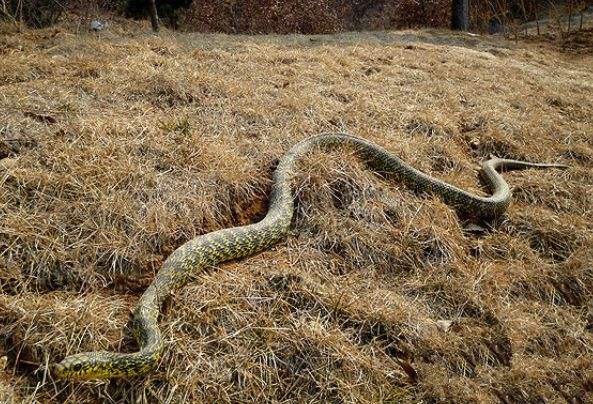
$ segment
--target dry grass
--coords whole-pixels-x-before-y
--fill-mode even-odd
[[[4,158],[0,172],[0,356],[6,356],[6,367],[0,378],[0,400],[55,402],[307,401],[583,402],[593,400],[593,253],[593,124],[593,57],[562,54],[545,44],[508,43],[433,31],[315,36],[146,35],[147,27],[121,21],[99,35],[76,33],[71,26],[0,36],[0,152]],[[44,367],[70,353],[96,349],[134,349],[123,330],[129,310],[172,250],[191,237],[219,228],[251,222],[264,215],[271,174],[278,157],[295,141],[320,132],[345,130],[380,143],[424,171],[480,193],[476,164],[490,153],[538,161],[562,161],[571,165],[570,171],[527,171],[505,175],[515,190],[515,201],[505,217],[489,225],[485,235],[466,231],[464,222],[440,200],[411,192],[392,180],[370,173],[349,151],[310,155],[297,179],[298,209],[293,235],[267,252],[196,276],[195,282],[175,294],[161,319],[168,350],[156,374],[132,381],[69,383],[54,381]]]

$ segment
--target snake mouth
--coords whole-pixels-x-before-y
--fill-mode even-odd
[[[63,378],[64,373],[66,368],[65,367],[65,366],[60,363],[56,363],[51,366],[50,371],[52,374],[59,378]]]
[[[78,372],[80,372],[80,368],[76,370],[74,367],[70,366],[62,361],[63,362],[53,364],[51,368],[51,372],[56,378],[61,379],[70,379],[84,377],[83,375],[77,376]],[[77,368],[79,366],[74,366]]]
[[[51,369],[52,373],[56,378],[61,379],[86,378],[82,363],[72,363],[64,360],[59,363],[54,364]]]

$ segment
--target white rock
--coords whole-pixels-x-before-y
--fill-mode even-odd
[[[99,31],[104,30],[107,26],[107,24],[106,23],[99,20],[92,20],[90,24],[90,26],[91,30],[95,31]]]
[[[438,320],[436,323],[438,329],[444,332],[447,332],[451,326],[453,322],[449,320]]]

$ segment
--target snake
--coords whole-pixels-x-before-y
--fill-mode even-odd
[[[296,197],[292,184],[297,168],[298,161],[307,153],[314,150],[327,150],[340,146],[350,147],[374,172],[393,174],[409,188],[436,195],[453,208],[480,218],[491,218],[503,214],[508,208],[511,198],[511,189],[497,170],[505,171],[532,168],[568,168],[561,164],[536,163],[493,157],[482,163],[482,172],[491,192],[490,196],[480,196],[466,191],[416,169],[382,147],[367,140],[344,133],[326,133],[304,139],[292,147],[279,161],[273,175],[268,207],[265,217],[258,222],[243,226],[222,229],[198,236],[184,243],[168,256],[152,282],[142,295],[131,315],[130,328],[140,350],[130,353],[124,353],[101,351],[72,354],[53,366],[53,372],[59,379],[98,379],[139,376],[146,374],[157,369],[165,350],[165,343],[158,325],[161,306],[170,294],[189,282],[199,271],[226,261],[247,257],[269,248],[285,237],[289,231],[293,217]]]

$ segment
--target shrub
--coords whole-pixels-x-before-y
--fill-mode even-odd
[[[2,3],[3,8],[2,13],[4,18],[12,19],[23,22],[30,26],[37,27],[43,27],[51,25],[61,16],[64,10],[64,5],[58,1],[52,0],[9,0]]]
[[[30,27],[39,28],[50,26],[57,22],[62,15],[67,11],[71,11],[77,13],[83,13],[90,10],[104,10],[115,11],[123,9],[126,0],[96,0],[92,1],[80,0],[0,0],[0,18],[11,20],[23,23]]]
[[[183,24],[187,29],[199,31],[220,31],[230,33],[287,33],[291,32],[304,33],[324,33],[345,30],[365,30],[415,26],[447,26],[450,14],[449,1],[441,0],[320,0],[222,0],[198,1],[194,0],[185,15]]]

